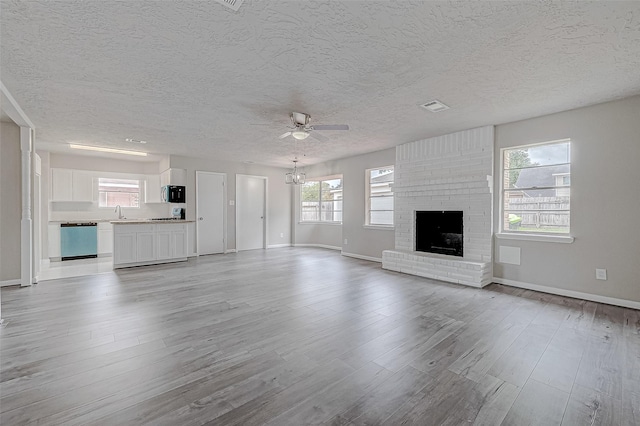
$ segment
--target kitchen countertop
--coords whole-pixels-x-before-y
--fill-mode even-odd
[[[140,224],[155,224],[178,223],[191,223],[196,222],[193,220],[184,220],[180,219],[174,220],[173,219],[169,220],[162,220],[140,219],[123,219],[121,220],[111,220],[110,223],[117,225]]]
[[[180,219],[176,220],[153,220],[141,218],[134,219],[123,219],[119,220],[109,219],[90,219],[70,220],[66,220],[50,221],[47,223],[54,224],[60,224],[91,223],[101,223],[124,224],[137,224],[160,223],[192,223],[196,221],[192,220],[184,220]]]

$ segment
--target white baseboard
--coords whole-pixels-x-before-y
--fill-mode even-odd
[[[329,245],[319,244],[294,244],[295,247],[314,247],[330,249],[335,250],[342,250],[342,247],[333,246]]]
[[[285,243],[287,244],[271,244],[267,246],[267,249],[275,248],[290,247],[291,247],[291,244]]]
[[[11,279],[13,280],[8,280],[0,281],[0,287],[8,286],[21,285],[21,279]]]
[[[640,310],[640,302],[587,293],[539,285],[501,278],[493,277],[492,282],[510,286],[552,294],[580,299],[613,305]]]
[[[237,249],[228,249],[224,251],[224,254],[231,253],[236,253],[237,251]]]
[[[361,255],[342,251],[342,253],[341,253],[343,256],[355,258],[374,262],[382,263],[382,258],[379,258]]]

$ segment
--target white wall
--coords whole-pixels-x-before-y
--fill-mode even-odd
[[[494,262],[494,277],[543,286],[639,302],[640,300],[640,95],[630,98],[503,125],[496,126],[494,177],[496,196],[494,200],[494,228],[499,231],[500,148],[567,138],[571,138],[571,235],[576,238],[573,244],[504,240],[495,240],[496,252],[501,245],[521,248],[521,262],[520,266]],[[595,279],[595,268],[607,268],[608,281],[599,281]]]
[[[382,256],[382,251],[394,248],[394,228],[382,229],[364,228],[365,219],[366,187],[365,170],[373,168],[394,165],[395,161],[395,148],[385,150],[323,163],[305,168],[307,179],[311,179],[338,174],[343,174],[343,222],[342,226],[326,224],[299,224],[299,187],[294,187],[295,211],[295,244],[316,244],[340,247],[344,253],[380,260]],[[344,239],[348,239],[348,244],[344,245]]]
[[[268,228],[267,245],[291,245],[291,199],[292,195],[290,186],[284,183],[285,169],[271,167],[252,164],[216,161],[214,160],[172,155],[170,159],[170,168],[187,169],[186,199],[186,218],[190,220],[196,220],[195,183],[195,171],[204,171],[227,174],[227,236],[226,249],[231,250],[236,249],[236,229],[235,206],[228,205],[230,200],[235,201],[236,187],[236,174],[242,174],[260,176],[266,176],[268,180],[267,196],[268,200],[267,223]],[[195,252],[196,240],[191,235],[188,242],[191,246],[190,252]]]
[[[0,208],[0,281],[6,281],[20,279],[21,257],[20,253],[21,241],[21,162],[20,139],[20,128],[14,123],[0,122],[0,197],[1,201]]]

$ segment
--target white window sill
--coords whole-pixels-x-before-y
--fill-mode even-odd
[[[502,233],[501,233],[496,233],[495,236],[498,239],[512,240],[529,241],[545,242],[560,243],[570,244],[574,242],[575,238],[570,236],[560,235],[549,235],[543,234],[539,235],[533,234]]]
[[[302,221],[297,223],[300,225],[326,225],[341,226],[342,224],[342,222],[314,221],[306,221],[302,222]]]
[[[391,230],[391,231],[395,230],[395,227],[392,225],[369,225],[365,224],[364,223],[363,228],[367,229],[386,230]]]

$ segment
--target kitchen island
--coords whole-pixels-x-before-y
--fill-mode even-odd
[[[124,219],[111,221],[113,225],[113,269],[175,262],[186,261],[188,252],[187,231],[187,224],[194,221],[182,220],[171,220],[157,221],[145,219]]]

